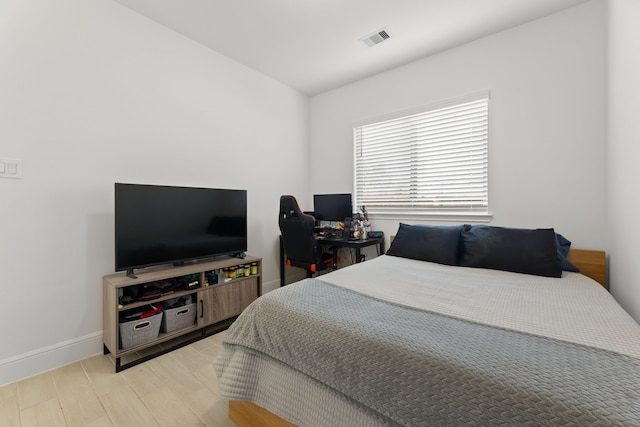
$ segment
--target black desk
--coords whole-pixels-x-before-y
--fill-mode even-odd
[[[361,249],[370,246],[378,245],[378,255],[381,255],[385,253],[385,237],[369,238],[362,240],[356,240],[333,237],[317,237],[318,242],[323,246],[330,246],[340,248],[342,247],[355,249],[356,256],[355,259],[356,263],[361,262]],[[281,286],[284,286],[285,282],[285,257],[284,248],[281,235],[280,237],[280,278]]]

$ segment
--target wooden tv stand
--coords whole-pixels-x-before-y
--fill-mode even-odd
[[[225,256],[208,261],[192,263],[177,267],[166,267],[152,268],[136,271],[137,278],[128,277],[124,272],[103,276],[103,332],[104,354],[112,353],[115,358],[115,367],[116,373],[133,366],[221,331],[228,328],[242,311],[262,293],[262,258],[250,257],[240,258]],[[157,337],[143,343],[126,348],[122,348],[119,323],[120,312],[187,295],[191,295],[196,304],[196,316],[195,323],[170,332],[159,332]],[[186,290],[181,290],[146,301],[138,301],[124,305],[120,305],[120,298],[125,288],[163,280],[176,278],[194,274],[198,275],[199,288]],[[254,263],[257,264],[257,274],[245,275],[225,282],[219,277],[219,283],[204,286],[206,274],[211,271]],[[138,357],[138,352],[179,337],[185,337],[172,347],[165,347],[155,352]],[[123,356],[132,360],[122,364]]]

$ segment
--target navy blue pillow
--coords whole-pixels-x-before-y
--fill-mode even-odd
[[[426,261],[449,265],[457,265],[459,254],[459,250],[460,236],[464,226],[439,226],[417,225],[409,225],[401,223],[397,233],[389,249],[385,254],[400,257]]]
[[[555,233],[553,229],[521,229],[478,225],[465,228],[461,233],[462,251],[460,266],[494,269],[550,277],[562,277],[562,268],[558,255],[558,251]]]
[[[560,234],[556,234],[557,251],[557,255],[561,263],[562,269],[564,271],[579,272],[581,271],[566,258],[570,250],[571,242]]]

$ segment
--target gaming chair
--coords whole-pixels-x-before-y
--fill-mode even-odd
[[[315,220],[313,216],[303,213],[300,208],[294,196],[288,195],[283,195],[280,199],[279,226],[286,259],[287,265],[298,267],[305,269],[307,273],[307,277],[312,277],[314,273],[330,268],[336,269],[338,260],[337,257],[337,249],[333,247],[333,253],[323,253],[321,246],[315,236],[314,231]]]

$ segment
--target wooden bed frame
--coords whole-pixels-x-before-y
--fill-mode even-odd
[[[604,251],[589,250],[571,249],[568,254],[567,259],[573,264],[580,269],[581,274],[591,278],[607,289],[608,289],[606,255]]]
[[[295,427],[295,425],[281,418],[260,406],[250,402],[238,401],[229,401],[228,409],[229,417],[238,427]],[[597,282],[607,289],[607,274],[606,255],[604,251],[571,249],[567,257],[570,262],[580,269],[581,273]]]

